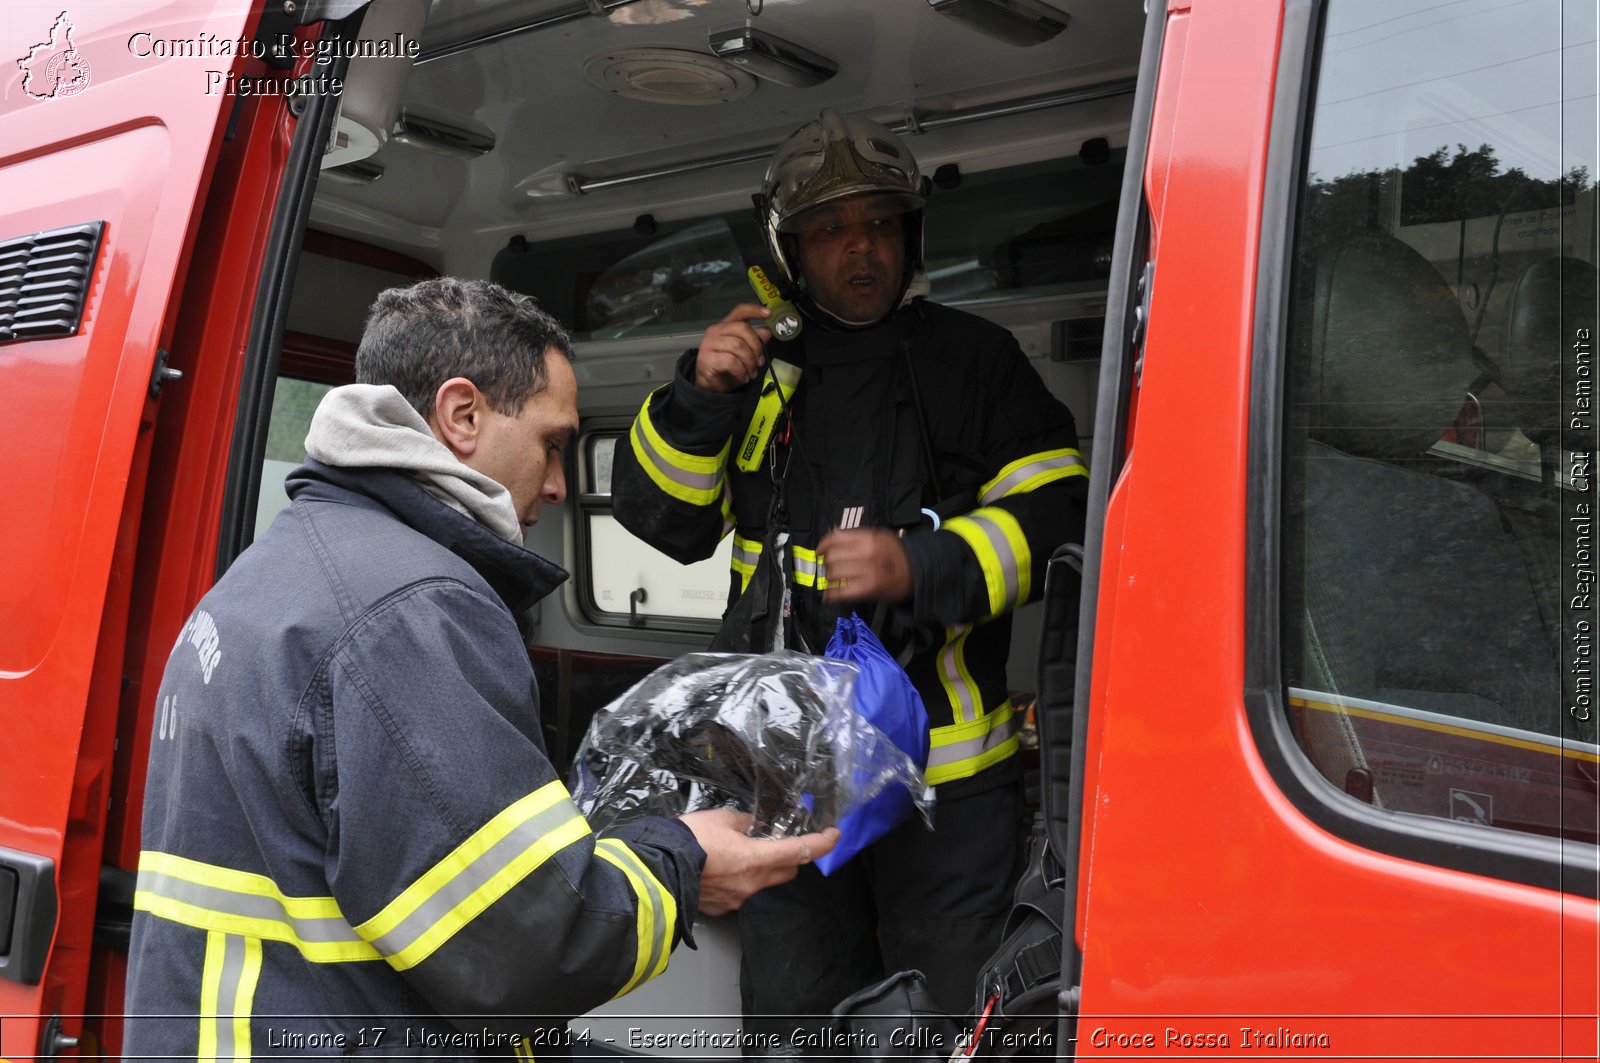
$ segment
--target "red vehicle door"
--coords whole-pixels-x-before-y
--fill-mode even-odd
[[[240,0],[201,4],[174,0],[136,5],[8,6],[0,27],[0,372],[8,397],[1,419],[6,450],[0,473],[7,514],[0,526],[0,816],[0,1057],[50,1055],[73,1044],[52,1016],[82,1012],[111,774],[129,581],[165,352],[172,344],[176,300],[194,245],[205,190],[237,98],[218,90],[218,79],[244,62],[228,49],[255,31],[255,4]]]
[[[1536,1],[1511,8],[1353,0],[1177,0],[1152,6],[1160,78],[1142,89],[1149,150],[1125,195],[1118,255],[1128,313],[1106,356],[1121,359],[1121,411],[1098,422],[1094,472],[1103,537],[1089,544],[1098,586],[1085,748],[1076,927],[1083,956],[1076,1048],[1079,1058],[1595,1058],[1600,927],[1593,667],[1593,364],[1596,204],[1593,95],[1543,54],[1594,71],[1595,6]],[[1483,440],[1470,447],[1455,441],[1462,410],[1482,409]]]

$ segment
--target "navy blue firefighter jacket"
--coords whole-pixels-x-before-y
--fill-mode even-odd
[[[565,579],[564,571],[453,511],[400,471],[331,468],[312,461],[288,478],[292,504],[199,603],[172,649],[158,697],[151,747],[127,994],[127,1057],[247,1058],[256,1055],[386,1052],[437,1057],[482,1051],[539,1056],[564,1017],[582,1013],[662,972],[673,947],[692,925],[705,854],[679,822],[644,818],[595,837],[556,775],[541,739],[536,686],[519,621],[527,608]]]

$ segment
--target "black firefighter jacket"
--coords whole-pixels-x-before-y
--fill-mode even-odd
[[[126,1056],[226,1059],[285,1054],[548,1055],[565,1026],[516,1016],[569,1016],[584,1012],[660,973],[695,910],[704,854],[681,823],[645,818],[596,838],[552,769],[540,733],[536,686],[517,617],[566,577],[560,569],[441,504],[403,473],[306,463],[287,482],[293,503],[202,600],[179,635],[160,687],[149,767],[127,994]]]
[[[615,516],[629,530],[684,564],[705,558],[733,532],[730,604],[751,580],[773,520],[791,530],[793,604],[811,649],[822,651],[839,611],[820,600],[828,578],[815,546],[832,527],[901,528],[914,579],[914,597],[898,618],[863,608],[893,652],[910,649],[907,670],[928,708],[932,730],[928,777],[947,797],[996,784],[1013,776],[1018,724],[1005,680],[1012,611],[1042,590],[1044,567],[1056,546],[1083,539],[1087,475],[1070,412],[1050,394],[1007,330],[958,310],[918,300],[870,329],[844,332],[812,324],[795,341],[769,343],[766,354],[803,370],[788,407],[793,422],[779,425],[755,469],[739,468],[762,389],[753,383],[724,395],[693,386],[694,351],[681,359],[674,380],[650,395],[614,458],[612,485]],[[763,379],[768,391],[778,390],[772,374]]]

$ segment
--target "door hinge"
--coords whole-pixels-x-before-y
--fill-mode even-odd
[[[1130,338],[1130,347],[1135,357],[1133,369],[1133,376],[1136,383],[1142,380],[1146,340],[1148,331],[1148,321],[1153,291],[1154,261],[1147,261],[1137,283],[1137,300],[1134,310],[1134,320]]]

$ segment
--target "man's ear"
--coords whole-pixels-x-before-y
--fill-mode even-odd
[[[436,439],[445,445],[460,459],[464,461],[476,452],[488,407],[487,398],[471,381],[463,377],[454,377],[441,384],[435,396],[434,410],[427,420]]]

